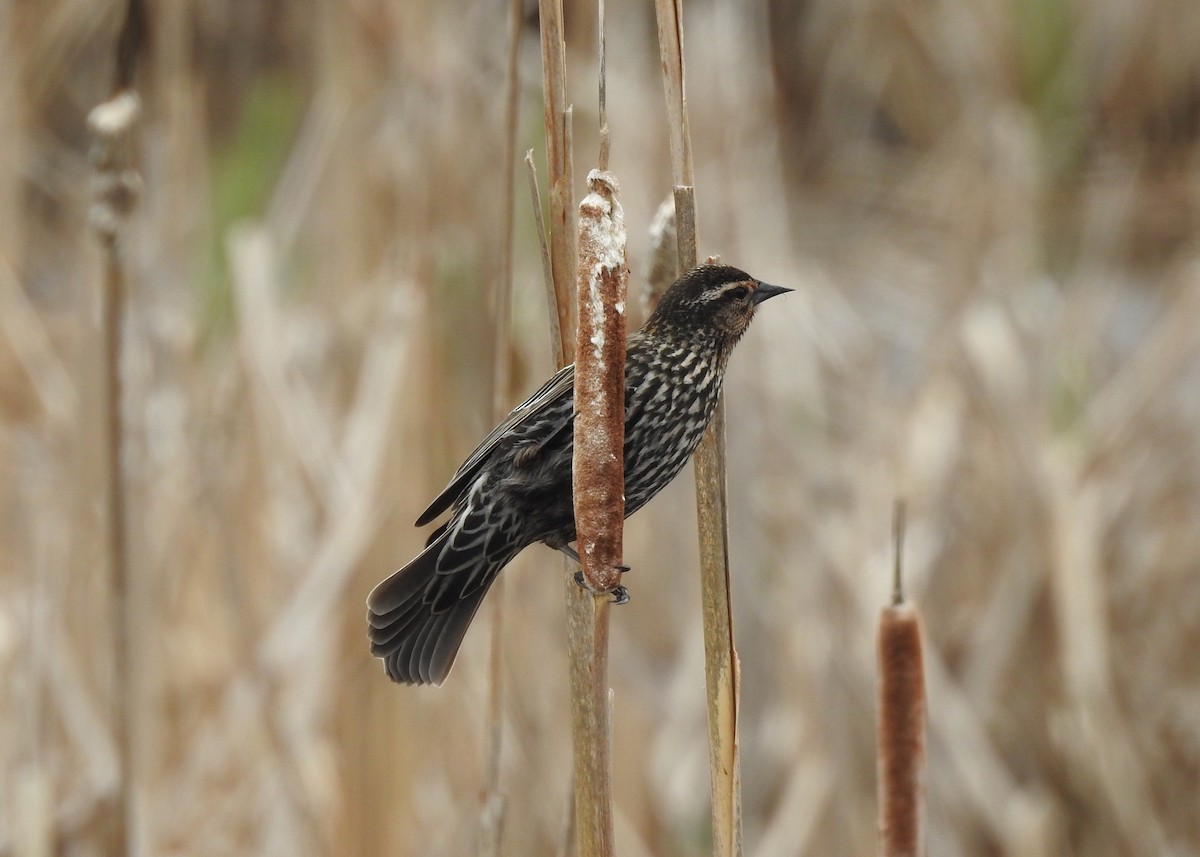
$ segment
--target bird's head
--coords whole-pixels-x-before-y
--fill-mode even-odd
[[[792,290],[761,282],[739,269],[721,265],[702,265],[685,273],[665,291],[645,327],[662,335],[713,342],[721,352],[727,353],[746,331],[758,305],[772,297]]]

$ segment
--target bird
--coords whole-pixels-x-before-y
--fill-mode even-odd
[[[572,491],[574,365],[561,369],[489,433],[415,522],[424,527],[448,511],[450,517],[433,531],[420,555],[377,585],[367,597],[370,653],[383,660],[387,676],[399,684],[442,684],[450,672],[469,625],[498,573],[526,547],[539,541],[577,561]],[[626,517],[635,513],[677,476],[698,446],[718,403],[728,359],[762,302],[792,289],[765,283],[734,267],[707,263],[686,272],[669,287],[644,325],[628,337],[625,376],[624,484]],[[618,604],[628,600],[627,589],[618,586],[611,594]]]

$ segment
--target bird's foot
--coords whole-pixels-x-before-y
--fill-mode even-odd
[[[618,585],[608,592],[613,596],[612,603],[616,605],[622,605],[628,603],[630,599],[629,593],[626,587]],[[594,592],[587,584],[582,571],[578,571],[574,576],[574,581],[581,587],[590,592]],[[618,567],[619,570],[624,571],[629,569],[626,567]]]

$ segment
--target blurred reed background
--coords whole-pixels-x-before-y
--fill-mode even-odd
[[[1188,0],[971,0],[961,3],[695,0],[684,17],[702,256],[711,253],[798,293],[766,308],[734,358],[727,387],[734,588],[743,676],[742,738],[746,851],[751,855],[864,855],[874,850],[874,621],[888,594],[890,505],[908,498],[908,593],[923,609],[929,649],[929,846],[931,855],[1200,855],[1200,332],[1200,6]],[[453,677],[442,689],[393,687],[366,649],[363,602],[370,585],[414,555],[425,537],[409,524],[489,426],[492,329],[488,307],[501,243],[505,3],[180,0],[149,3],[151,42],[138,85],[145,103],[137,153],[145,189],[123,245],[131,277],[123,369],[136,698],[128,700],[141,854],[454,855],[473,853],[484,761],[488,610],[470,636]],[[110,720],[114,633],[107,563],[98,299],[103,258],[88,228],[87,110],[107,96],[122,4],[89,0],[18,0],[0,4],[0,673],[0,855],[100,854],[121,756]],[[623,856],[708,853],[708,781],[693,494],[686,476],[627,526],[632,604],[613,613],[616,839]],[[560,559],[534,547],[505,574],[504,854],[557,854],[568,801],[570,758]],[[646,274],[650,220],[671,188],[652,4],[609,0],[609,113],[636,283]],[[518,192],[512,402],[530,392],[552,368],[539,263],[527,195]],[[596,156],[595,6],[571,0],[567,36],[578,184]],[[543,148],[535,5],[529,5],[522,57],[522,147]]]

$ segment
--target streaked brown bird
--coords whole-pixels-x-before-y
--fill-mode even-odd
[[[431,534],[423,553],[375,587],[367,600],[371,653],[383,659],[389,678],[407,684],[441,684],[449,673],[469,625],[497,574],[525,547],[538,541],[578,559],[570,543],[576,539],[572,494],[573,419],[573,366],[566,366],[492,430],[415,523],[422,527],[449,509],[451,517]],[[717,404],[729,355],[748,327],[759,303],[791,290],[764,283],[733,267],[706,265],[687,272],[668,288],[646,324],[628,338],[625,377],[624,477],[626,517],[641,508],[679,473],[701,440]],[[614,600],[622,603],[629,598],[623,586],[615,589]]]

